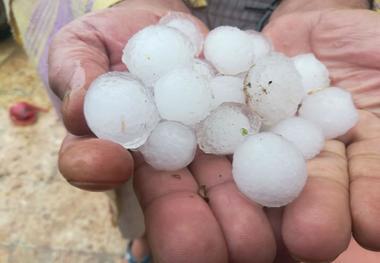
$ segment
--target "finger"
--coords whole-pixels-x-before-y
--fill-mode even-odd
[[[342,252],[346,249],[349,243],[351,234],[351,224],[349,204],[348,177],[346,153],[344,144],[338,141],[331,140],[326,142],[325,146],[321,153],[315,158],[308,162],[308,179],[305,188],[297,199],[285,208],[282,229],[283,238],[286,246],[294,258],[310,261],[330,261],[334,259]]]
[[[71,135],[67,135],[62,144],[59,154],[59,170],[69,183],[79,188],[95,191],[100,191],[114,188],[126,182],[133,173],[133,160],[131,154],[120,145],[104,140],[87,137],[78,137]]]
[[[367,249],[380,250],[380,225],[379,221],[380,215],[380,119],[373,114],[365,111],[359,111],[359,122],[344,139],[349,144],[347,150],[349,161],[350,187],[351,197],[351,207],[353,222],[353,234],[358,243]]]
[[[223,231],[224,237],[227,243],[230,257],[230,262],[237,262],[241,263],[248,262],[252,262],[252,258],[256,262],[272,262],[275,255],[275,240],[269,223],[264,212],[260,206],[250,201],[239,192],[232,178],[232,167],[230,162],[226,157],[209,155],[200,153],[190,167],[190,169],[198,182],[203,188],[209,200],[209,204],[219,223]]]
[[[83,101],[86,91],[93,80],[99,75],[112,70],[124,70],[126,69],[121,62],[121,53],[124,46],[128,39],[137,31],[146,26],[157,22],[158,18],[156,15],[141,11],[137,11],[130,15],[128,15],[122,10],[115,8],[86,16],[71,23],[65,27],[57,34],[52,43],[49,56],[49,83],[51,88],[60,98],[64,100],[62,107],[63,119],[65,125],[71,133],[78,135],[89,134],[89,129],[86,124],[83,113]]]
[[[197,193],[198,186],[189,171],[185,169],[175,172],[160,172],[155,170],[146,164],[143,164],[137,169],[134,182],[136,192],[144,212],[147,235],[155,262],[176,262],[181,263],[206,262],[228,262],[228,258],[226,246],[221,230],[214,216],[208,206],[204,201]]]
[[[294,259],[293,259],[289,253],[283,241],[282,232],[282,228],[283,214],[284,208],[280,207],[282,208],[265,208],[265,212],[271,225],[275,237],[277,250],[276,251],[276,256],[273,262],[276,263],[294,263],[299,261]]]

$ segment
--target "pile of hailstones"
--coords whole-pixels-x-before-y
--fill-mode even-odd
[[[330,86],[329,74],[325,66],[312,54],[304,54],[289,58],[282,54],[273,51],[272,45],[264,36],[254,31],[243,31],[235,27],[225,26],[215,28],[205,38],[194,22],[181,15],[173,13],[162,18],[158,24],[146,27],[130,38],[123,51],[122,60],[130,72],[110,72],[100,76],[92,84],[85,98],[84,107],[85,118],[90,128],[98,137],[116,142],[128,149],[134,149],[141,152],[147,163],[159,170],[174,171],[185,167],[193,161],[197,146],[205,153],[220,155],[233,155],[233,177],[240,191],[252,200],[264,206],[273,207],[283,206],[295,199],[304,187],[307,176],[306,161],[317,155],[324,146],[325,139],[330,139],[344,134],[357,123],[358,115],[350,94],[342,89]],[[205,59],[198,58],[203,54]]]

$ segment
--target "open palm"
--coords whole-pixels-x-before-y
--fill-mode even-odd
[[[309,178],[304,191],[297,200],[285,208],[281,232],[284,243],[291,253],[302,258],[327,259],[332,258],[347,245],[351,230],[355,238],[363,247],[375,250],[380,250],[380,183],[380,33],[380,14],[367,10],[327,10],[329,11],[294,14],[280,17],[271,21],[265,29],[265,33],[272,41],[276,49],[291,56],[303,53],[312,52],[329,68],[332,85],[347,89],[352,93],[356,105],[360,110],[360,119],[358,124],[347,134],[337,140],[329,141],[321,154],[309,162]]]
[[[351,179],[351,203],[356,235],[362,243],[373,248],[380,247],[374,237],[379,236],[379,227],[376,223],[380,209],[376,210],[380,197],[376,190],[380,188],[379,180],[369,171],[378,171],[376,159],[379,153],[380,129],[377,118],[369,112],[363,112],[361,122],[345,139],[350,145],[347,152],[344,143],[330,140],[321,154],[309,163],[309,179],[305,189],[298,199],[284,209],[284,213],[280,219],[276,210],[267,210],[247,200],[237,189],[232,179],[231,163],[227,158],[203,154],[199,154],[188,168],[172,173],[155,171],[137,156],[133,157],[119,145],[93,137],[86,124],[83,114],[83,98],[89,85],[98,75],[111,70],[126,70],[120,60],[122,48],[129,38],[140,29],[155,22],[170,9],[139,4],[133,5],[126,1],[123,5],[86,16],[65,27],[57,36],[52,46],[49,61],[49,76],[51,88],[63,99],[62,113],[64,122],[70,133],[64,141],[60,154],[60,170],[69,182],[78,187],[91,190],[103,190],[113,188],[123,183],[134,173],[135,189],[144,211],[147,234],[154,258],[159,262],[271,262],[276,255],[276,235],[280,232],[287,248],[296,256],[313,260],[333,259],[347,246],[351,232],[351,225],[347,163],[348,155]],[[314,43],[308,42],[293,50],[279,46],[288,39],[290,47],[296,39],[309,40],[314,28],[301,24],[304,33],[292,38],[281,36],[280,25],[274,25],[266,31],[277,47],[289,54],[314,51],[331,69],[334,82],[339,83],[337,77],[347,82],[340,65],[346,56],[325,59],[314,47]],[[362,71],[376,66],[375,62],[364,62],[362,57]],[[341,82],[345,87],[355,87],[354,78],[351,85]],[[175,10],[187,12],[182,5]],[[330,56],[337,53],[330,48]],[[373,73],[372,85],[376,77]],[[328,53],[326,48],[320,48]]]

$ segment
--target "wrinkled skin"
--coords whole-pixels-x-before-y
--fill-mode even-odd
[[[241,196],[232,180],[230,161],[224,157],[200,154],[188,168],[173,173],[156,171],[142,161],[139,156],[133,156],[120,146],[109,141],[94,138],[87,126],[83,114],[83,98],[89,85],[98,75],[111,70],[125,70],[120,60],[122,47],[134,33],[144,27],[155,22],[170,9],[163,7],[152,7],[131,3],[88,15],[66,26],[56,37],[51,49],[49,61],[49,77],[51,88],[63,99],[62,110],[64,123],[70,133],[63,142],[59,158],[59,167],[64,177],[73,185],[87,190],[102,190],[114,188],[127,180],[134,174],[135,189],[144,211],[148,239],[156,262],[253,262],[272,262],[277,253],[288,256],[287,248],[293,257],[316,261],[333,259],[345,249],[350,239],[351,229],[359,242],[366,247],[380,250],[380,224],[376,222],[380,215],[380,120],[370,111],[376,111],[374,96],[371,104],[365,105],[362,94],[371,92],[379,98],[379,91],[369,89],[380,85],[379,72],[380,52],[376,50],[380,43],[379,31],[375,39],[375,30],[380,30],[380,18],[371,13],[359,11],[353,14],[348,11],[326,13],[323,21],[318,13],[302,17],[306,22],[298,22],[301,16],[275,19],[267,28],[266,34],[272,38],[276,47],[290,55],[312,51],[328,66],[335,84],[344,86],[353,91],[357,104],[362,109],[360,123],[342,139],[347,145],[340,141],[329,141],[320,155],[308,163],[309,177],[305,190],[297,200],[283,209],[265,209]],[[200,184],[207,189],[208,203],[198,194]],[[176,11],[189,12],[182,6],[177,6]],[[290,26],[298,27],[289,34],[286,33]]]

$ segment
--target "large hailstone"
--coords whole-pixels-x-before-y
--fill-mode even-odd
[[[291,60],[283,55],[278,53],[272,53],[269,55],[261,58],[257,62],[250,70],[245,80],[245,84],[244,91],[248,105],[263,118],[263,123],[265,127],[270,127],[282,120],[292,116],[296,113],[299,105],[304,96],[304,92],[302,86],[301,78]]]
[[[294,117],[287,119],[280,122],[271,129],[272,132],[282,136],[284,138],[294,144],[302,153],[305,159],[311,159],[320,153],[324,145],[325,139],[321,129],[312,122],[308,120],[298,117]]]
[[[206,79],[201,75],[189,68],[182,68],[173,70],[157,81],[154,86],[155,100],[158,110],[162,118],[183,123],[187,125],[192,125],[197,123],[204,119],[209,113],[211,109],[212,96]]]
[[[196,137],[192,129],[180,123],[169,121],[165,121],[158,124],[149,137],[146,143],[141,147],[139,149],[144,157],[145,161],[157,170],[170,171],[180,170],[190,164],[194,158],[197,145]]]
[[[210,86],[213,96],[213,109],[225,102],[229,102],[244,103],[245,99],[243,90],[244,86],[244,79],[237,77],[231,76],[221,75],[217,76],[210,81]]]
[[[207,60],[211,62],[212,64],[220,73],[230,75],[236,75],[240,73],[245,72],[254,64],[255,58],[255,53],[254,48],[251,42],[251,38],[249,34],[235,27],[227,26],[220,26],[209,32],[204,45],[204,54]]]
[[[303,87],[305,91],[305,94],[313,90],[315,90],[329,87],[330,84],[329,73],[325,65],[320,61],[312,54],[308,53],[309,54],[303,54],[293,57],[292,59],[298,72],[301,75]]]
[[[194,47],[188,38],[179,31],[173,28],[161,25],[153,25],[145,28],[138,32],[131,38],[129,40],[123,51],[122,61],[127,67],[130,72],[140,78],[147,86],[151,86],[163,75],[176,68],[186,66],[191,66],[194,55]]]
[[[238,147],[233,156],[233,177],[240,191],[250,199],[264,206],[271,207],[278,207],[283,206],[293,201],[301,192],[305,184],[307,177],[306,163],[300,151],[288,141],[277,135],[272,133],[265,132],[248,137],[243,144]]]
[[[299,111],[300,117],[310,120],[322,129],[324,135],[328,140],[345,134],[349,130],[354,127],[358,120],[358,113],[353,102],[352,97],[350,93],[342,89],[334,87],[331,87],[306,96]]]
[[[197,59],[194,59],[192,65],[192,69],[197,73],[201,75],[207,79],[208,80],[210,80],[215,77],[216,73],[215,69],[208,63],[206,61],[199,59],[195,58]]]
[[[146,140],[159,121],[159,117],[157,109],[152,98],[147,90],[140,81],[128,73],[115,72],[111,72],[102,75],[93,82],[86,94],[84,101],[84,114],[88,125],[91,130],[97,137],[110,140],[120,144],[129,149],[141,146]]]
[[[196,23],[187,16],[180,12],[169,12],[168,14],[160,19],[159,24],[174,28],[178,30],[188,37],[188,38],[192,43],[195,49],[194,54],[199,55],[203,49],[204,37],[202,33]]]
[[[199,147],[203,152],[211,154],[232,154],[235,150],[246,138],[249,135],[258,133],[261,123],[259,116],[249,110],[248,106],[236,103],[224,103],[212,112],[204,121],[197,125],[196,130]]]
[[[262,34],[254,30],[246,30],[246,31],[249,35],[251,39],[251,42],[254,48],[254,54],[256,59],[260,58],[269,54],[273,49],[273,47],[270,41]]]

